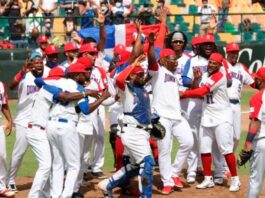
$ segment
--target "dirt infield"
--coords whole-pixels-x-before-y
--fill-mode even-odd
[[[215,186],[214,188],[202,190],[195,189],[197,182],[192,185],[185,184],[185,188],[180,191],[176,191],[166,196],[160,194],[160,190],[162,186],[159,175],[156,171],[154,174],[153,196],[154,198],[163,197],[174,198],[172,197],[191,198],[241,198],[246,197],[247,188],[248,184],[248,176],[240,176],[241,183],[241,187],[240,191],[235,193],[229,192],[229,185],[226,179],[223,186]],[[16,198],[26,198],[33,179],[32,177],[17,177],[17,186],[20,192],[16,194]],[[91,179],[91,186],[80,189],[85,195],[86,198],[102,198],[103,196],[101,192],[97,188],[97,183],[100,181],[96,179]],[[125,198],[133,197],[131,196],[121,195],[120,189],[116,189],[114,192],[114,197]],[[260,197],[265,197],[265,191],[264,188]],[[135,181],[133,183],[137,188],[137,182]],[[186,181],[183,177],[181,181]],[[202,177],[197,180],[201,181]],[[112,173],[108,173],[109,176]]]

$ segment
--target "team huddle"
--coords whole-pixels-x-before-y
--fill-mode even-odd
[[[187,172],[186,183],[191,184],[195,183],[197,175],[204,174],[204,180],[195,187],[199,189],[211,188],[223,184],[225,178],[230,178],[229,191],[234,192],[241,190],[235,154],[241,134],[241,112],[240,101],[242,86],[247,84],[260,91],[250,99],[250,122],[246,142],[238,160],[238,165],[242,165],[250,159],[251,169],[248,197],[258,197],[262,188],[264,168],[264,117],[265,109],[263,104],[265,83],[265,68],[260,69],[252,76],[246,67],[238,61],[239,47],[238,43],[229,43],[226,47],[227,59],[218,53],[213,34],[194,37],[191,42],[192,52],[186,53],[187,38],[183,32],[177,30],[167,35],[166,14],[161,13],[159,31],[144,36],[139,19],[135,21],[137,34],[130,50],[120,43],[114,47],[112,62],[107,60],[104,51],[106,36],[104,24],[104,16],[98,16],[100,39],[98,43],[92,38],[82,38],[76,35],[72,42],[64,44],[65,62],[59,63],[57,46],[49,45],[45,35],[38,38],[39,48],[34,50],[22,69],[18,72],[9,86],[13,90],[17,89],[18,97],[16,114],[13,121],[9,110],[6,88],[2,81],[0,88],[0,102],[2,111],[7,120],[6,129],[10,134],[14,122],[16,137],[9,170],[6,165],[6,154],[4,128],[0,127],[0,196],[13,197],[18,190],[15,181],[23,156],[30,146],[39,164],[28,197],[33,198],[50,197],[54,198],[85,197],[79,192],[80,186],[86,186],[86,172],[89,166],[93,175],[101,180],[97,185],[105,197],[113,197],[112,190],[117,187],[124,189],[130,186],[130,180],[137,175],[139,192],[130,193],[143,198],[152,198],[153,167],[158,165],[162,184],[161,194],[168,195],[176,189],[185,187],[180,176],[187,163]],[[105,110],[108,105],[111,134],[111,142],[114,154],[116,172],[109,179],[101,172],[104,164]],[[179,146],[175,158],[171,159],[173,137],[177,139]],[[214,175],[212,175],[212,160],[214,165]],[[156,126],[156,134],[152,131]]]

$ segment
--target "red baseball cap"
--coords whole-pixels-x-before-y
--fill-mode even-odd
[[[71,64],[68,68],[68,73],[86,73],[86,71],[87,73],[86,68],[83,64],[79,63],[73,63],[75,64]]]
[[[90,59],[91,58],[86,57],[82,57],[78,59],[77,62],[78,63],[79,63],[84,65],[86,69],[92,68],[92,64],[93,65]]]
[[[120,54],[119,55],[119,61],[115,64],[118,66],[122,65],[128,61],[131,55],[131,52],[127,51],[125,51]]]
[[[263,80],[265,80],[265,67],[260,67],[262,68],[259,68],[257,72],[252,74],[252,77],[255,78],[259,78]]]
[[[69,42],[65,44],[64,47],[64,52],[76,50],[78,50],[78,48],[76,44],[72,42]]]
[[[218,53],[212,53],[210,56],[209,60],[212,60],[219,63],[222,63],[223,59],[223,58],[222,54]]]
[[[215,43],[215,39],[213,34],[206,34],[202,36],[201,39],[201,43]]]
[[[232,43],[228,43],[226,46],[226,52],[236,51],[240,51],[240,48],[238,44],[233,42]]]
[[[49,77],[61,77],[65,76],[65,73],[63,69],[59,66],[52,68],[49,72],[48,78]]]
[[[119,54],[125,51],[126,51],[126,47],[122,44],[119,44],[114,47],[114,52],[115,54]]]
[[[87,44],[83,44],[80,48],[79,53],[90,52],[98,52],[97,48],[96,48],[90,43],[85,43]]]
[[[130,73],[130,74],[134,74],[143,73],[144,71],[144,69],[140,66],[135,66],[131,72]]]
[[[173,49],[167,48],[165,48],[161,50],[160,53],[160,59],[163,58],[164,58],[171,55],[175,55],[176,54],[175,51],[171,50]]]
[[[191,42],[192,45],[197,45],[202,43],[202,40],[200,36],[197,36],[193,37],[193,38]]]
[[[56,46],[52,45],[48,45],[45,49],[45,54],[47,55],[58,54],[59,52],[58,48]]]
[[[38,37],[38,41],[39,45],[41,43],[47,43],[48,42],[48,38],[45,36],[43,35]]]

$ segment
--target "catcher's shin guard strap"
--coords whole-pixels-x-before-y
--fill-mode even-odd
[[[140,165],[139,182],[139,189],[141,193],[141,198],[151,198],[152,196],[152,190],[153,172],[153,167],[155,164],[155,163],[152,157],[149,155],[150,156],[146,156]]]

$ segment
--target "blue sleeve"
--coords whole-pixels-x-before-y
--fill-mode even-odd
[[[191,83],[192,83],[192,79],[187,76],[190,69],[191,61],[191,59],[189,59],[186,63],[184,67],[183,74],[182,72],[182,77],[183,85],[186,87],[190,87]]]
[[[81,102],[78,102],[78,106],[82,113],[86,115],[90,114],[89,113],[89,102],[88,98],[86,98],[79,101]]]
[[[85,91],[84,87],[79,84],[77,84],[77,89],[80,93],[81,92]]]
[[[53,95],[53,102],[55,102],[55,103],[59,101],[59,95],[62,91],[62,89],[58,88],[58,87],[46,84],[43,86],[43,90],[44,89]]]
[[[38,87],[41,87],[46,84],[44,80],[42,79],[44,78],[39,77],[35,79],[34,82]]]

